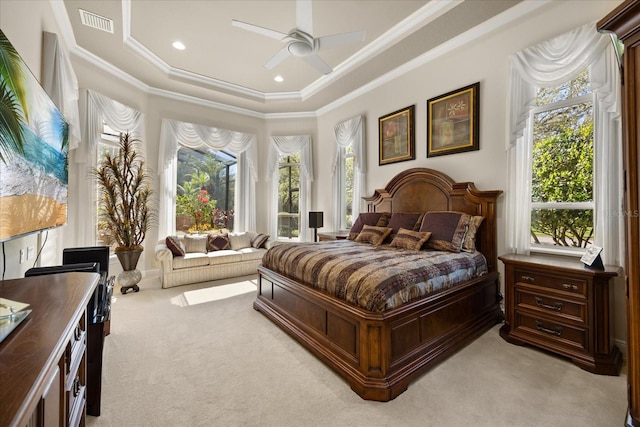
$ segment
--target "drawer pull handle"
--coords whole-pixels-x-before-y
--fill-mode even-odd
[[[535,278],[531,276],[523,276],[525,275],[521,276],[521,279],[525,281],[534,282],[535,280]]]
[[[572,284],[574,285],[565,283],[561,285],[564,287],[562,288],[569,290],[578,290],[578,286],[574,284]]]
[[[79,341],[81,337],[81,328],[78,326],[77,326],[74,331],[74,339],[77,341]]]
[[[535,297],[536,304],[540,307],[551,310],[556,311],[561,311],[563,307],[563,303],[557,301],[552,304],[548,304],[544,303],[542,298],[538,297]]]
[[[80,384],[80,378],[78,377],[74,380],[73,385],[73,394],[74,398],[77,397],[80,392],[81,387]]]
[[[553,329],[549,328],[543,326],[542,322],[536,320],[536,328],[541,331],[555,336],[559,336],[562,334],[563,328],[559,326]]]

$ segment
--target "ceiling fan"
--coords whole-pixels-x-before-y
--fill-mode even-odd
[[[364,41],[366,33],[362,31],[343,33],[315,38],[313,37],[312,20],[312,7],[311,0],[296,0],[296,27],[287,34],[233,19],[231,25],[282,41],[287,44],[263,65],[270,70],[291,56],[301,58],[324,74],[332,73],[332,68],[318,55],[318,51],[348,43]]]

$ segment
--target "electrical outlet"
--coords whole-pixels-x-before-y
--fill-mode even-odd
[[[20,257],[19,262],[20,264],[24,263],[25,259],[25,251],[24,249],[20,249]]]
[[[35,247],[33,246],[29,246],[27,249],[27,260],[31,260],[34,258],[35,254]]]

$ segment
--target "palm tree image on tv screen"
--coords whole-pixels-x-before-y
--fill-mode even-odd
[[[68,124],[2,31],[0,32],[0,241],[66,224],[67,212],[68,165]]]

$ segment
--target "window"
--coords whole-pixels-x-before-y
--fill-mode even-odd
[[[237,162],[236,156],[232,153],[223,150],[219,151],[208,149],[194,149],[183,147],[178,150],[177,160],[176,217],[176,231],[185,233],[218,229],[233,230],[235,189]]]
[[[544,247],[585,248],[592,244],[594,235],[594,177],[593,96],[586,69],[572,80],[556,87],[538,89],[531,119],[533,136],[531,202],[531,248]]]
[[[104,160],[107,155],[114,156],[117,154],[119,147],[119,142],[121,133],[114,130],[105,124],[103,122],[103,131],[100,139],[98,143],[97,155],[96,160],[96,164],[100,164]],[[96,196],[96,206],[94,212],[96,212],[96,222],[97,226],[96,231],[96,239],[97,245],[105,245],[110,246],[116,242],[110,234],[107,231],[104,226],[104,222],[100,220],[101,214],[101,209],[98,202],[99,196],[99,191],[97,186],[95,186]]]
[[[353,224],[354,180],[354,168],[355,158],[352,145],[348,145],[348,146],[341,148],[340,167],[340,176],[345,178],[339,181],[340,189],[340,210],[341,214],[339,227],[342,229],[350,229]]]
[[[300,220],[299,204],[300,192],[300,152],[292,155],[281,155],[279,159],[278,200],[278,221],[277,226],[278,238],[283,239],[298,239],[300,232],[299,226]]]

